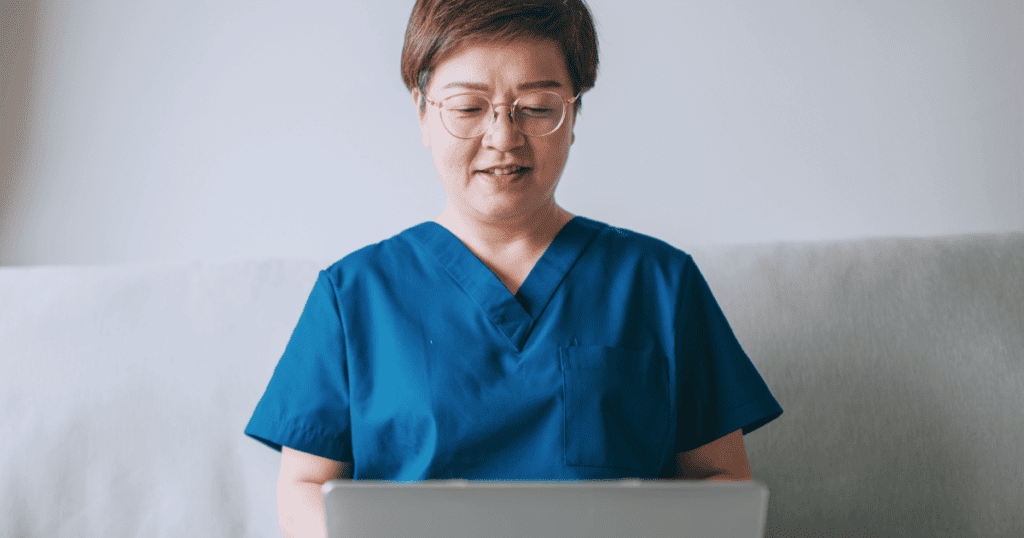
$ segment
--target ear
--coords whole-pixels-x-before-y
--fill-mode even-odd
[[[430,145],[429,128],[426,115],[429,107],[424,107],[421,111],[420,104],[422,95],[418,89],[414,89],[412,92],[412,98],[417,115],[422,135],[422,144],[428,149],[430,149]]]

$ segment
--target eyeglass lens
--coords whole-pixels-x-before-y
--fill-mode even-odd
[[[513,111],[513,123],[527,136],[545,136],[555,131],[560,125],[564,115],[564,102],[559,94],[551,92],[539,92],[524,96],[518,100]],[[482,96],[470,94],[462,94],[445,99],[442,103],[441,112],[446,128],[456,137],[473,138],[484,133],[494,118],[490,101]]]

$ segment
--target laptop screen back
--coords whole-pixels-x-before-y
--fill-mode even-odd
[[[618,538],[630,536],[648,537],[763,538],[769,490],[757,482],[644,481],[638,480],[553,482],[430,481],[406,483],[336,480],[325,484],[323,488],[329,538],[541,538]]]

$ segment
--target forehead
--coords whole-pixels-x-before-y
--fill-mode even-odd
[[[459,47],[444,57],[435,67],[428,90],[450,92],[467,89],[495,91],[522,88],[557,87],[552,82],[572,91],[561,48],[554,41],[534,39],[518,39],[510,42],[471,42]]]

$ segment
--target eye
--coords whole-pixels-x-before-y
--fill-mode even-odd
[[[521,110],[522,114],[527,116],[534,117],[548,117],[554,113],[554,109],[550,108],[542,107],[522,107]]]
[[[451,113],[462,117],[475,116],[485,113],[488,108],[488,102],[484,99],[478,96],[470,95],[461,95],[449,98],[444,101],[444,108],[448,109]]]

